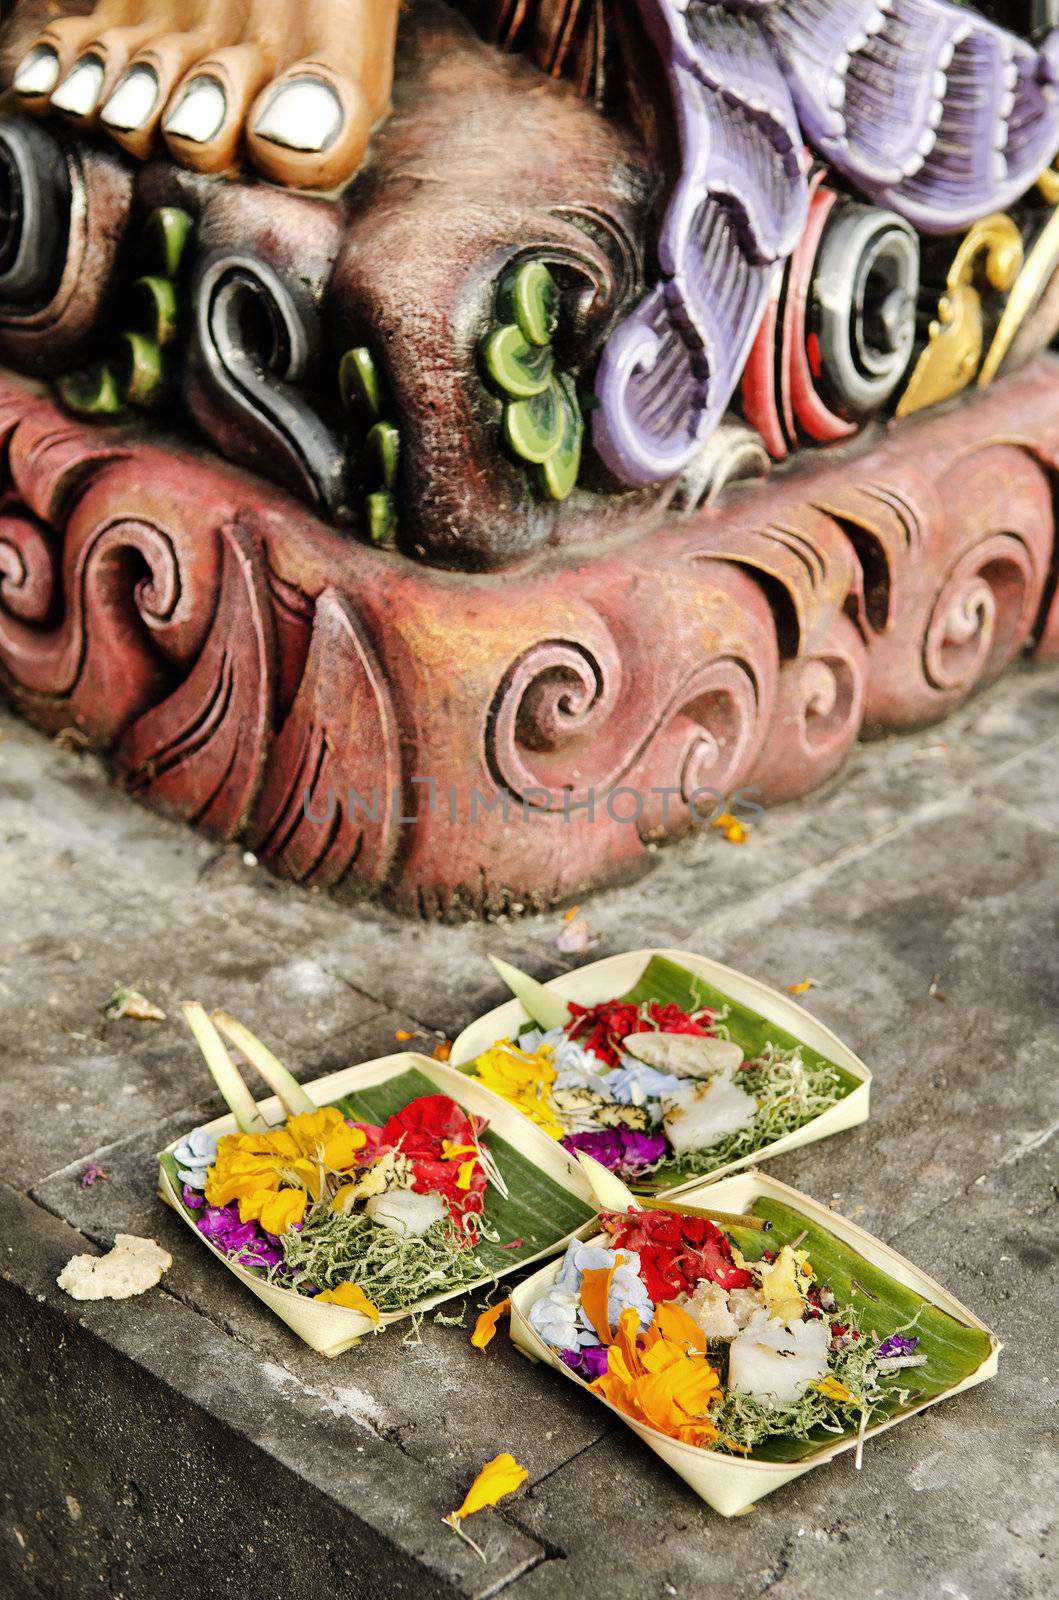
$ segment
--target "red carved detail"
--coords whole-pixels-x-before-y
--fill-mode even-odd
[[[261,786],[271,740],[276,648],[274,626],[262,556],[252,539],[236,526],[226,526],[219,535],[222,552],[220,586],[214,621],[199,658],[183,685],[130,728],[117,749],[116,760],[132,791],[171,810],[220,838],[233,839],[245,829]]]
[[[396,852],[401,778],[398,729],[387,685],[349,598],[327,589],[317,601],[310,649],[300,687],[272,751],[267,779],[247,835],[252,849],[284,876],[333,888],[354,878],[362,884],[385,882]]]
[[[835,617],[825,638],[808,653],[782,664],[775,713],[766,746],[748,781],[761,791],[760,797],[766,804],[797,798],[821,784],[840,767],[858,737],[862,726],[867,675],[867,650],[854,624],[845,616]]]
[[[820,461],[699,514],[671,519],[646,538],[605,543],[504,576],[446,574],[343,540],[276,491],[204,462],[126,442],[116,456],[109,435],[68,425],[51,407],[0,383],[0,438],[7,437],[10,471],[0,499],[0,671],[24,714],[49,730],[75,723],[116,760],[137,793],[257,850],[277,871],[306,883],[377,888],[403,907],[446,913],[556,900],[644,865],[646,843],[688,828],[694,792],[758,785],[770,801],[802,794],[836,770],[862,725],[891,730],[935,721],[1026,646],[1043,613],[1042,651],[1059,655],[1055,570],[1054,478],[1059,466],[1059,369],[1044,359],[957,410],[901,425],[855,461]]]

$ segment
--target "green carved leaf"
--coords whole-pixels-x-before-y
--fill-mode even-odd
[[[510,324],[496,329],[483,343],[482,360],[487,375],[500,389],[513,398],[530,398],[544,392],[554,371],[554,356],[550,347],[535,346],[527,341],[518,326]]]
[[[396,526],[396,509],[393,497],[388,491],[380,491],[368,495],[365,501],[369,535],[373,543],[384,543]]]
[[[165,378],[164,359],[160,347],[152,340],[141,334],[127,332],[120,334],[115,360],[119,375],[119,381],[130,404],[146,409],[154,408],[161,402],[165,391]]]
[[[140,255],[147,272],[174,279],[178,275],[193,226],[193,220],[189,213],[177,207],[163,207],[154,211],[147,220],[142,237]]]
[[[111,366],[104,362],[97,362],[88,368],[61,378],[57,385],[60,401],[75,415],[94,418],[119,416],[124,410],[124,397],[117,377]]]
[[[339,370],[339,383],[342,402],[349,409],[360,412],[367,425],[380,421],[384,411],[386,390],[384,379],[370,350],[366,347],[357,347],[345,353],[341,359]]]
[[[514,322],[530,344],[544,347],[550,344],[558,327],[560,304],[559,290],[549,269],[541,261],[527,261],[516,268],[502,281],[498,301],[498,312],[503,321]]]
[[[366,443],[366,462],[371,481],[380,484],[385,490],[393,490],[396,484],[400,446],[400,431],[393,423],[383,421],[375,424],[369,433]]]
[[[559,379],[564,417],[563,437],[559,450],[540,466],[541,479],[548,496],[557,501],[566,500],[576,485],[582,458],[584,434],[584,423],[574,382],[568,375],[561,375]]]
[[[171,279],[157,275],[149,275],[136,280],[132,287],[129,328],[133,332],[144,335],[160,346],[170,345],[176,337],[179,323],[179,306],[176,288]]]
[[[515,454],[531,464],[540,465],[549,460],[563,445],[567,419],[564,392],[558,379],[553,376],[545,390],[540,395],[510,403],[505,408],[503,427],[506,443]]]

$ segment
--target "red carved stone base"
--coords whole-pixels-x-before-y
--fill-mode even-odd
[[[23,715],[50,732],[73,726],[111,761],[130,791],[224,840],[241,840],[282,876],[347,892],[377,892],[403,908],[433,915],[550,903],[640,867],[647,843],[693,827],[689,803],[708,816],[719,797],[753,785],[771,802],[806,793],[837,769],[858,734],[928,725],[994,677],[1036,636],[1044,653],[1059,655],[1052,478],[1059,460],[1059,364],[1046,358],[957,410],[904,424],[855,457],[822,457],[717,509],[670,520],[650,536],[483,578],[439,572],[343,539],[284,496],[222,464],[76,426],[12,379],[0,382],[0,434],[7,448],[0,513],[0,679]]]

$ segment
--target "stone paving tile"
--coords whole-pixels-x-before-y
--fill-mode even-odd
[[[206,1255],[153,1197],[153,1152],[189,1124],[216,1112],[194,1049],[174,1011],[188,993],[246,1016],[303,1079],[399,1048],[392,1035],[412,1017],[451,1034],[503,994],[484,957],[492,949],[546,977],[578,962],[555,950],[561,914],[466,928],[426,926],[292,889],[106,789],[92,760],[61,752],[0,713],[0,1039],[9,1091],[0,1106],[7,1181],[35,1188],[49,1239],[63,1217],[101,1243],[123,1230],[154,1234],[175,1253],[167,1290],[129,1307],[89,1308],[81,1319],[163,1382],[178,1383],[286,1462],[312,1449],[323,1417],[332,1454],[363,1434],[391,1460],[415,1464],[416,1483],[461,1485],[496,1448],[512,1448],[532,1469],[536,1487],[498,1518],[498,1574],[460,1568],[457,1593],[598,1593],[605,1561],[638,1548],[637,1595],[701,1594],[704,1571],[720,1593],[815,1600],[825,1575],[830,1592],[907,1600],[1049,1600],[1058,1585],[1039,1544],[1045,1499],[1026,1474],[1045,1471],[1037,1428],[1049,1354],[1036,1330],[1048,1311],[1037,1283],[1056,1261],[1049,1160],[1059,1122],[1056,940],[1059,839],[1050,807],[1059,674],[1020,672],[975,701],[942,728],[859,750],[828,792],[768,814],[742,850],[709,833],[661,853],[644,881],[585,900],[584,913],[601,938],[596,955],[648,942],[697,948],[781,986],[811,976],[821,983],[804,1001],[868,1061],[877,1077],[871,1124],[776,1162],[773,1171],[903,1248],[988,1318],[1011,1343],[1000,1381],[881,1440],[859,1478],[844,1463],[801,1481],[739,1523],[722,1524],[602,1411],[498,1341],[484,1358],[469,1348],[466,1330],[427,1325],[421,1346],[392,1359],[387,1338],[323,1365]],[[166,1025],[104,1024],[98,1012],[115,980],[135,978],[172,1013]],[[395,1517],[411,1520],[433,1577],[464,1558],[419,1522],[422,1506],[396,1504]],[[24,1285],[67,1312],[45,1250]],[[103,1147],[110,1181],[79,1189],[84,1158]],[[231,1351],[240,1375],[226,1401],[222,1375]],[[354,1505],[363,1485],[343,1479]],[[180,1379],[178,1351],[195,1377]]]
[[[1006,763],[999,773],[983,780],[980,786],[982,791],[1004,801],[1017,811],[1035,818],[1042,823],[1059,831],[1059,735]]]
[[[487,1353],[475,1351],[468,1341],[477,1311],[486,1303],[485,1291],[445,1306],[445,1315],[465,1315],[462,1329],[424,1321],[420,1343],[406,1348],[400,1327],[329,1363],[306,1347],[195,1240],[185,1225],[156,1197],[156,1153],[197,1120],[184,1112],[101,1153],[98,1158],[108,1176],[84,1190],[79,1183],[84,1164],[78,1162],[34,1186],[32,1198],[102,1247],[109,1247],[118,1231],[156,1238],[175,1258],[165,1280],[169,1293],[254,1350],[262,1365],[285,1370],[291,1383],[327,1394],[353,1382],[369,1398],[386,1436],[398,1437],[405,1452],[428,1467],[458,1479],[470,1476],[504,1444],[538,1476],[550,1472],[606,1433],[610,1419],[582,1398],[571,1408],[544,1371],[523,1362],[501,1332]]]
[[[146,1384],[161,1385],[184,1396],[231,1429],[231,1451],[258,1449],[348,1511],[350,1546],[372,1540],[378,1561],[388,1547],[420,1566],[423,1590],[483,1600],[541,1559],[541,1545],[498,1514],[485,1512],[476,1519],[475,1534],[486,1555],[485,1564],[443,1524],[442,1518],[458,1503],[467,1484],[460,1473],[426,1472],[386,1434],[375,1401],[354,1383],[329,1374],[323,1383],[302,1384],[279,1362],[267,1362],[160,1288],[130,1302],[73,1303],[56,1288],[54,1279],[70,1256],[84,1248],[82,1236],[0,1184],[0,1235],[9,1242],[0,1258],[0,1283],[12,1283],[71,1327],[83,1328],[134,1364]],[[380,1595],[392,1592],[374,1566],[361,1573],[362,1593]],[[184,1593],[214,1592],[218,1578],[189,1572]],[[253,1508],[247,1507],[244,1535],[252,1539],[263,1534]],[[87,1450],[69,1465],[71,1480],[91,1467]]]
[[[997,1378],[900,1426],[869,1445],[859,1474],[849,1454],[778,1491],[743,1517],[726,1522],[716,1517],[626,1429],[612,1434],[531,1490],[517,1507],[520,1525],[562,1552],[511,1586],[512,1600],[564,1600],[609,1590],[604,1573],[634,1567],[637,1596],[699,1600],[707,1573],[710,1593],[742,1600],[819,1600],[820,1594],[883,1600],[1052,1600],[1059,1588],[1059,1558],[1054,1540],[1059,1488],[1053,1337],[1049,1330],[1052,1289],[1046,1270],[1059,1256],[1055,1152],[1040,1150],[1011,1165],[1010,1176],[976,1186],[890,1242],[971,1304],[1007,1343]]]

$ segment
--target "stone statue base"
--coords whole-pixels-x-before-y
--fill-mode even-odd
[[[0,682],[24,717],[51,734],[68,730],[107,758],[129,793],[223,840],[241,842],[280,876],[350,895],[377,895],[405,911],[433,917],[548,906],[643,868],[647,845],[703,825],[721,811],[805,795],[838,769],[857,738],[938,722],[1030,646],[1046,659],[1059,656],[1053,481],[1059,458],[1059,362],[1045,355],[979,397],[864,437],[840,454],[803,455],[795,469],[695,514],[659,514],[658,525],[625,541],[543,554],[519,570],[482,576],[431,569],[398,553],[349,541],[283,493],[212,457],[72,421],[28,384],[6,376],[0,384],[0,429],[6,448],[0,527]]]

